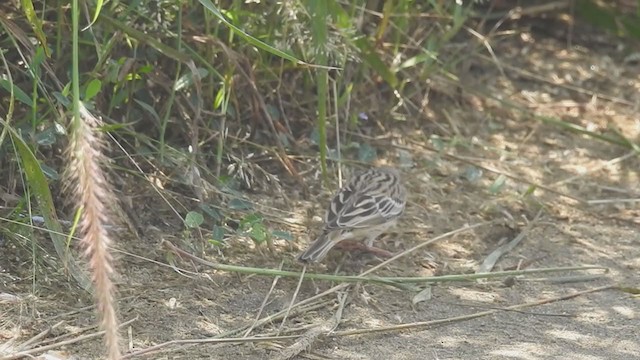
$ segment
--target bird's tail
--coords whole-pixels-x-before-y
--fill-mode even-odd
[[[322,235],[317,239],[303,252],[297,257],[298,261],[306,263],[316,262],[322,260],[327,254],[334,246],[337,242],[333,240],[334,236],[330,233]]]

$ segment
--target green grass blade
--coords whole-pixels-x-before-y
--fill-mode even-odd
[[[33,107],[33,101],[23,90],[11,83],[6,79],[0,79],[0,86],[10,93],[13,93],[16,99],[31,108]]]
[[[168,57],[186,63],[191,59],[186,55],[162,43],[162,42],[151,36],[104,14],[99,17],[110,25],[122,31],[128,35],[151,46],[162,54]]]
[[[32,28],[34,32],[36,37],[41,43],[47,57],[51,55],[47,45],[47,39],[42,29],[42,23],[36,14],[33,4],[31,0],[21,0],[21,5],[26,17]]]
[[[97,0],[96,2],[96,6],[93,18],[92,19],[91,23],[86,26],[83,30],[83,31],[87,29],[93,25],[97,20],[103,6],[103,0]]]
[[[371,45],[368,39],[364,37],[360,37],[354,41],[354,45],[360,50],[363,60],[366,64],[378,73],[391,87],[395,88],[398,84],[398,80],[396,76],[392,70],[382,61]]]
[[[242,30],[231,23],[226,18],[216,7],[210,0],[198,0],[201,4],[223,23],[227,26],[236,34],[249,43],[276,56],[286,59],[298,64],[307,64],[292,55],[277,49],[246,33]]]
[[[315,52],[315,62],[323,67],[317,68],[317,77],[316,81],[317,91],[317,126],[319,134],[319,146],[322,176],[326,184],[327,178],[327,166],[326,162],[327,158],[326,119],[327,91],[328,93],[328,71],[326,67],[328,60],[327,49],[327,43],[328,25],[327,23],[328,11],[326,2],[310,0],[306,2],[306,5],[312,20],[312,29]]]
[[[20,136],[13,129],[9,129],[9,134],[17,154],[19,157],[26,177],[26,181],[35,197],[39,209],[49,230],[49,236],[59,257],[67,266],[71,274],[85,290],[90,291],[91,287],[91,283],[87,275],[82,271],[80,267],[73,258],[68,256],[66,249],[62,226],[59,221],[46,177],[40,166],[38,161],[33,153]]]

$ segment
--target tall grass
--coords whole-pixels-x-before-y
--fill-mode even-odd
[[[269,231],[263,221],[270,215],[260,213],[238,193],[262,180],[268,187],[279,178],[293,177],[304,190],[300,168],[318,170],[328,185],[334,166],[348,160],[371,162],[371,146],[338,134],[376,131],[373,122],[391,128],[407,123],[387,110],[417,101],[426,81],[438,74],[455,80],[456,65],[468,55],[449,45],[464,35],[470,18],[483,18],[474,2],[440,1],[309,1],[256,2],[232,1],[179,1],[99,2],[81,22],[83,11],[76,0],[68,8],[61,3],[21,1],[21,8],[5,5],[11,16],[0,17],[4,66],[0,84],[4,90],[0,101],[3,111],[0,150],[19,161],[23,183],[17,193],[23,194],[29,212],[42,214],[48,233],[60,260],[82,287],[89,289],[87,278],[65,243],[65,233],[55,208],[60,169],[66,167],[68,195],[81,214],[81,243],[86,251],[110,359],[120,358],[114,288],[111,279],[114,270],[110,250],[113,240],[105,227],[115,198],[104,171],[109,159],[125,157],[103,145],[105,132],[121,143],[130,161],[112,161],[145,179],[132,164],[146,163],[157,174],[173,174],[165,182],[188,186],[198,195],[210,181],[222,194],[205,204],[206,196],[200,196],[200,208],[215,222],[213,240],[221,241],[225,231],[237,231],[224,224],[224,218],[239,218],[240,228],[258,242],[273,236],[287,237],[286,232]],[[606,19],[598,18],[599,22],[637,37],[636,18],[625,13],[621,21],[607,21],[622,16],[606,7]],[[599,14],[600,2],[585,1],[577,8],[587,19]],[[68,142],[68,162],[63,166],[54,154]],[[11,162],[4,159],[2,177],[17,176],[8,171]],[[26,246],[34,258],[42,257],[39,246]],[[17,242],[19,238],[7,226],[6,235]],[[18,220],[23,215],[17,210],[9,215]],[[202,221],[185,222],[186,226],[200,226]],[[181,217],[192,208],[176,209]]]
[[[71,14],[72,54],[71,61],[72,113],[68,151],[68,163],[66,170],[68,180],[68,192],[81,215],[81,238],[80,243],[84,248],[92,276],[98,315],[101,319],[101,327],[105,332],[105,344],[108,359],[118,359],[122,356],[119,345],[118,322],[114,293],[115,289],[112,279],[114,270],[112,256],[110,248],[113,241],[107,227],[110,215],[109,210],[114,208],[115,197],[102,167],[106,162],[103,151],[104,145],[99,130],[100,122],[84,105],[80,96],[80,60],[79,35],[80,31],[79,18],[81,11],[78,0],[72,0]],[[101,10],[99,6],[96,10],[96,16]]]

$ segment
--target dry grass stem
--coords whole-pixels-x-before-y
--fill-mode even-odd
[[[308,351],[318,338],[322,336],[328,335],[336,329],[341,322],[344,309],[347,302],[348,292],[346,291],[338,294],[338,307],[331,319],[322,322],[307,330],[296,342],[280,352],[275,358],[275,360],[287,360],[292,359],[304,351]]]
[[[262,303],[261,304],[260,309],[259,309],[254,322],[247,330],[244,334],[243,337],[248,337],[255,325],[259,320],[266,305],[277,283],[280,278],[279,276],[276,276],[273,280],[270,288]],[[284,263],[282,260],[278,268],[280,271],[282,268]]]
[[[11,360],[23,358],[28,357],[33,357],[33,354],[41,353],[46,351],[79,343],[85,341],[93,339],[105,335],[105,331],[99,331],[94,333],[86,335],[76,337],[72,339],[58,342],[53,344],[42,346],[28,350],[12,354],[2,358],[0,360]],[[122,327],[129,325],[139,319],[137,317],[120,324],[121,328]]]
[[[509,311],[532,307],[555,302],[567,300],[580,296],[591,293],[614,289],[615,285],[608,285],[574,293],[552,298],[510,306],[504,308],[485,311],[443,319],[389,326],[385,326],[376,328],[348,330],[333,333],[336,336],[349,336],[365,334],[385,332],[406,330],[451,323],[455,322],[464,321],[489,315],[503,311]]]
[[[534,225],[538,224],[538,221],[542,213],[542,209],[540,209],[534,219],[528,222],[527,226],[512,240],[509,242],[500,246],[492,252],[485,258],[483,262],[476,271],[476,273],[487,273],[491,271],[495,265],[498,260],[504,255],[508,253],[514,249],[525,237],[531,230]]]
[[[63,324],[64,324],[64,321],[61,321],[57,323],[39,333],[35,336],[16,347],[17,352],[18,351],[22,351],[25,349],[30,348],[32,344],[37,342],[41,339],[44,338],[49,335]]]
[[[288,315],[290,312],[296,299],[299,292],[304,279],[304,275],[306,271],[307,267],[306,264],[303,268],[295,290],[286,312],[285,313],[278,331],[278,335],[284,326],[286,322]]]
[[[253,337],[231,338],[213,338],[195,339],[173,340],[161,343],[154,346],[130,353],[122,357],[122,359],[128,359],[137,357],[143,355],[148,355],[167,347],[174,345],[187,345],[210,344],[229,344],[252,343],[283,340],[291,339],[295,339],[299,337],[298,335],[289,335],[287,336],[275,336]]]

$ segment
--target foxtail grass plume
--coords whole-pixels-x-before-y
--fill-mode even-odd
[[[108,359],[119,359],[121,355],[119,346],[118,323],[114,295],[114,285],[112,281],[113,271],[113,261],[110,251],[112,240],[105,226],[110,215],[108,209],[113,208],[114,197],[111,188],[101,167],[105,162],[102,143],[97,128],[100,123],[88,110],[81,105],[80,113],[82,118],[74,118],[72,124],[70,142],[67,154],[68,158],[67,177],[67,192],[73,200],[75,206],[82,210],[80,227],[81,233],[81,244],[85,251],[92,276],[98,313],[101,319],[101,327],[105,332],[105,340]]]

